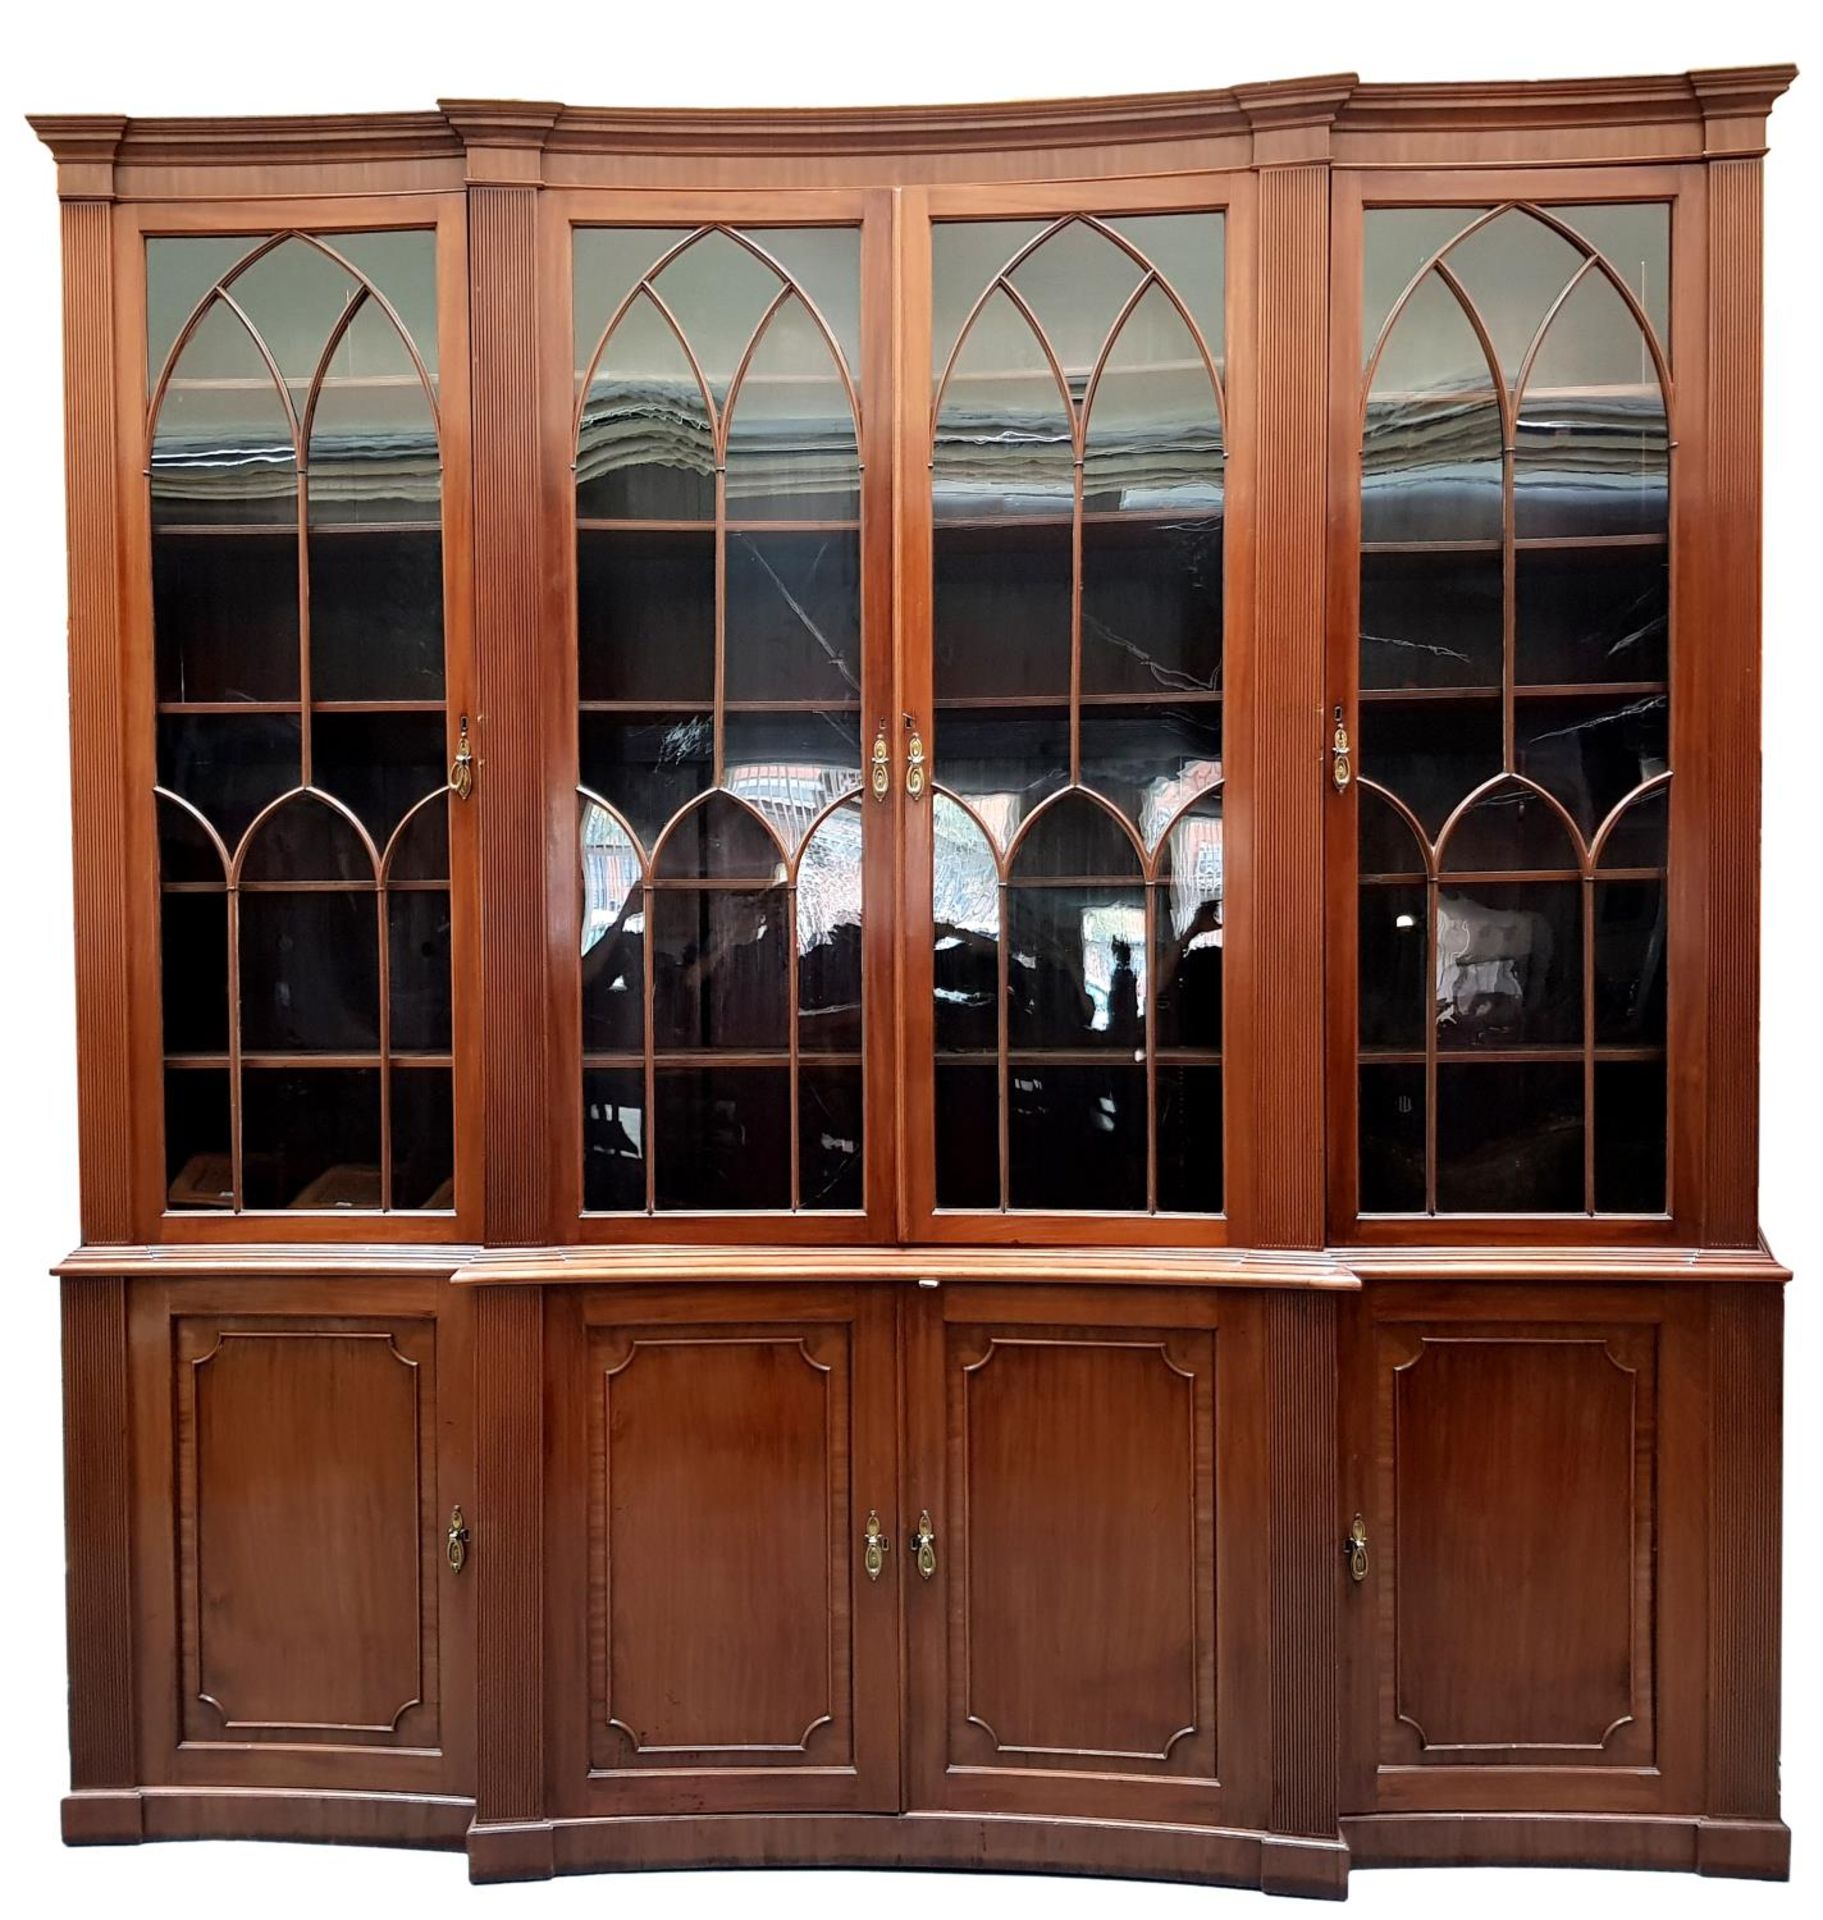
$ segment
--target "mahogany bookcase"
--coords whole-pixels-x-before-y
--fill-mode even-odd
[[[1761,173],[1766,119],[1790,68],[1577,82],[1364,86],[1348,75],[1159,98],[843,112],[652,112],[450,100],[431,113],[284,119],[40,118],[62,201],[83,1243],[63,1264],[72,1843],[220,1835],[464,1848],[477,1879],[644,1865],[822,1863],[1076,1870],[1342,1895],[1351,1866],[1576,1862],[1777,1877],[1781,1283],[1756,1218]]]

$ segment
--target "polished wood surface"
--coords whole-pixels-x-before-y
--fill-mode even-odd
[[[463,1849],[476,1880],[681,1865],[911,1865],[1172,1878],[1339,1898],[1352,1865],[1599,1864],[1782,1878],[1790,1860],[1778,1788],[1781,1268],[1757,1228],[1760,216],[1766,121],[1790,67],[1632,78],[1405,87],[1339,75],[1146,99],[763,113],[450,99],[429,112],[236,120],[41,117],[62,197],[82,1245],[62,1263],[73,1844],[185,1837],[296,1838]],[[1670,658],[1667,1087],[1665,1207],[1597,1213],[1594,1147],[1581,1142],[1586,1212],[1363,1214],[1357,1125],[1359,785],[1334,786],[1331,731],[1392,710],[1361,678],[1362,332],[1367,221],[1384,208],[1598,207],[1646,200],[1669,210]],[[1141,221],[1186,214],[1222,218],[1220,683],[1157,695],[1221,721],[1221,1211],[1162,1211],[1152,1134],[1141,1209],[939,1202],[933,803],[906,788],[909,746],[971,722],[939,689],[932,332],[942,223]],[[447,807],[452,1184],[419,1212],[366,1205],[363,1165],[278,1212],[206,1205],[211,1170],[170,1165],[164,1123],[167,1044],[157,779],[163,726],[309,711],[298,701],[172,701],[159,676],[148,340],[165,305],[146,243],[432,231],[444,641],[448,757],[468,717],[473,795]],[[586,1210],[584,1068],[578,721],[638,718],[639,702],[579,702],[577,539],[679,541],[698,520],[578,521],[577,234],[629,225],[677,234],[852,229],[858,510],[774,525],[857,545],[853,693],[822,716],[885,746],[887,794],[857,801],[854,1043],[861,1144],[823,1123],[865,1176],[852,1207],[662,1206],[645,1160],[642,1206]],[[1007,731],[1063,703],[1072,780],[1096,694],[1082,685],[1084,479],[1072,472],[1069,700],[1021,690],[996,703]],[[644,1157],[656,1075],[704,1066],[712,1044],[661,1051],[646,972],[640,1100],[615,1150]],[[786,1160],[803,1153],[797,952],[788,1046],[719,1049],[730,1075],[791,1072]],[[782,1145],[726,1085],[702,1095],[710,1131],[776,1160]],[[1170,1061],[1147,1036],[1121,1071],[1153,1100]],[[762,758],[784,784],[826,767],[791,743]],[[711,721],[736,713],[719,626]],[[1003,1087],[1021,1059],[1004,1033],[988,1055]],[[1343,1545],[1359,1515],[1367,1564],[1356,1580]],[[705,867],[699,896],[752,887]],[[792,621],[827,639],[780,576]]]

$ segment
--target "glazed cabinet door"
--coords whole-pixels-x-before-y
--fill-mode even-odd
[[[129,1282],[135,1513],[135,1660],[142,1781],[150,1787],[316,1788],[451,1796],[472,1792],[471,1584],[464,1533],[472,1506],[468,1302],[434,1280]]]
[[[1352,1650],[1354,1759],[1345,1806],[1356,1812],[1551,1810],[1688,1813],[1700,1804],[1705,1565],[1706,1302],[1696,1290],[1582,1286],[1552,1289],[1372,1287],[1364,1297],[1343,1361],[1348,1492],[1365,1521],[1367,1568],[1345,1596],[1345,1638]]]
[[[549,329],[547,450],[564,483],[552,569],[564,585],[562,718],[554,724],[550,901],[562,971],[555,990],[555,1083],[564,1088],[556,1149],[565,1238],[710,1241],[763,1231],[786,1241],[881,1239],[893,1215],[890,896],[896,799],[887,762],[891,691],[890,234],[884,195],[649,195],[544,195],[547,273],[568,289]]]
[[[1232,261],[1245,263],[1249,177],[1211,174],[1171,180],[989,192],[932,190],[907,230],[902,470],[919,478],[901,501],[906,720],[904,934],[908,1233],[936,1239],[1209,1242],[1225,1239],[1224,810],[1225,610],[1229,597],[1230,364],[1247,350],[1231,333]]]
[[[557,1814],[892,1810],[898,1805],[897,1598],[904,1571],[894,1484],[893,1303],[880,1289],[741,1286],[554,1290],[548,1310],[550,1463],[547,1510],[551,1789]]]
[[[1247,1826],[1265,1823],[1266,1460],[1259,1301],[1238,1296],[1117,1289],[946,1286],[919,1292],[907,1329],[906,1599],[911,1763],[908,1804],[922,1809]]]

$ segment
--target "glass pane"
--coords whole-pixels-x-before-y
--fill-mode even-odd
[[[1053,801],[1029,826],[1013,856],[1011,878],[1013,885],[1026,885],[1039,878],[1116,878],[1137,883],[1141,876],[1141,859],[1130,835],[1116,817],[1078,792]]]
[[[965,798],[1003,848],[1021,821],[1043,799],[1069,783],[1070,732],[1068,708],[969,708],[943,712],[936,734],[936,764],[943,783]]]
[[[1576,547],[1562,550],[1520,549],[1516,559],[1516,679],[1518,683],[1662,682],[1668,675],[1669,559],[1665,547]]]
[[[1426,1204],[1425,1149],[1426,1114],[1425,1069],[1422,1065],[1362,1065],[1359,1070],[1359,1209],[1364,1214],[1423,1212]]]
[[[1598,865],[1603,871],[1618,868],[1660,868],[1666,864],[1669,816],[1669,794],[1662,785],[1628,803],[1613,820],[1601,847]]]
[[[314,794],[300,791],[266,816],[246,846],[240,876],[243,886],[296,882],[342,882],[371,885],[378,878],[372,852],[347,816]]]
[[[861,372],[860,327],[860,229],[845,227],[767,228],[748,230],[747,237],[773,259],[796,284],[829,329],[857,388]]]
[[[1358,711],[1356,736],[1359,771],[1396,795],[1435,837],[1459,802],[1502,770],[1502,718],[1499,698],[1443,702],[1363,700]]]
[[[437,525],[411,530],[349,525],[313,529],[310,541],[310,582],[312,693],[315,700],[442,701],[445,689],[441,534]]]
[[[219,300],[210,306],[185,344],[160,401],[151,459],[151,500],[155,533],[181,526],[296,526],[297,474],[291,423],[270,369],[240,319]]]
[[[1009,278],[1046,333],[1079,404],[1091,372],[1121,310],[1143,277],[1144,269],[1125,251],[1083,221],[1071,221],[1047,238],[1011,271]]]
[[[1158,1131],[1157,1202],[1161,1211],[1214,1214],[1223,1211],[1222,1069],[1218,1066],[1162,1065],[1157,1075]]]
[[[608,340],[587,394],[578,445],[576,469],[576,508],[579,519],[712,519],[715,508],[715,438],[700,382],[681,341],[653,302],[643,295],[632,303]]]
[[[449,879],[449,820],[450,800],[447,792],[439,792],[414,809],[398,824],[383,852],[383,875],[394,884]]]
[[[1171,828],[1160,863],[1155,903],[1157,955],[1156,1044],[1161,1050],[1194,1048],[1219,1053],[1223,1045],[1224,844],[1220,794],[1212,794],[1194,803]]]
[[[1664,201],[1555,207],[1552,212],[1599,250],[1640,302],[1661,344],[1669,345],[1670,208]]]
[[[997,864],[988,840],[963,807],[939,793],[933,797],[934,1044],[938,1051],[994,1051],[998,1044],[998,944],[1000,936],[1000,898]],[[950,1122],[949,1110],[939,1103],[937,1121],[940,1140]]]
[[[1085,706],[1080,721],[1082,783],[1107,799],[1135,823],[1145,844],[1152,846],[1186,801],[1222,779],[1221,706],[1212,702],[1167,706],[1162,703],[1135,708]]]
[[[727,440],[726,510],[731,520],[762,519],[856,520],[859,512],[859,470],[854,411],[830,345],[800,298],[792,296],[768,320],[731,403]]]
[[[212,716],[161,716],[158,722],[158,783],[192,804],[208,819],[232,851],[254,818],[267,804],[298,784],[300,764],[300,723],[294,715]]]
[[[936,1132],[936,1200],[940,1209],[993,1210],[1000,1204],[999,1073],[994,1065],[939,1063],[935,1073]]]
[[[1144,1046],[1143,1012],[1146,1001],[1146,925],[1144,888],[1104,886],[1012,886],[1007,893],[1009,968],[1009,1042],[1014,1048],[1039,1049],[1093,1047],[1136,1052]]]
[[[652,892],[647,905],[652,924],[653,1045],[660,1051],[716,1048],[784,1051],[789,1043],[789,903],[784,888],[762,891],[671,889]]]
[[[391,1204],[395,1209],[448,1210],[454,1206],[453,1156],[454,1126],[452,1075],[449,1069],[415,1066],[391,1068],[392,1187]]]
[[[1659,534],[1666,531],[1669,484],[1668,434],[1664,403],[1645,335],[1607,278],[1591,266],[1550,323],[1520,399],[1515,464],[1515,526],[1519,537]]]
[[[309,418],[309,488],[312,525],[406,524],[433,526],[440,521],[440,462],[435,424],[426,390],[402,339],[375,300],[365,300],[335,348]]]
[[[606,530],[582,528],[577,537],[579,690],[583,701],[697,701],[708,707],[714,696],[716,551],[713,527],[696,527]]]
[[[1666,913],[1663,881],[1598,882],[1594,890],[1594,966],[1595,1034],[1597,1045],[1663,1046],[1666,1036]],[[1652,1070],[1662,1078],[1662,1066]]]
[[[833,799],[860,786],[859,711],[836,708],[799,713],[731,712],[725,723],[725,786],[753,806],[770,824],[788,851],[795,852],[807,831]]]
[[[1583,1067],[1573,1063],[1443,1065],[1437,1072],[1437,1206],[1441,1212],[1583,1212]]]
[[[243,1071],[243,1172],[245,1205],[250,1209],[371,1210],[380,1205],[380,1075],[378,1069],[304,1069],[247,1067]]]
[[[1358,1044],[1362,1051],[1423,1051],[1428,998],[1426,978],[1426,889],[1417,885],[1363,885],[1359,891],[1359,969]]]
[[[161,898],[161,942],[164,1050],[168,1054],[226,1054],[228,1047],[228,902],[225,890],[176,892],[167,887]]]
[[[257,236],[234,235],[150,236],[145,243],[147,313],[146,318],[148,388],[154,387],[171,348],[198,304],[226,274],[261,243]]]
[[[229,859],[194,814],[164,793],[158,793],[155,800],[160,878],[165,883],[180,882],[226,887]]]
[[[690,228],[578,227],[572,230],[573,316],[573,349],[576,380],[584,378],[602,334],[637,282],[660,259],[690,236]]]
[[[313,783],[349,806],[381,846],[414,805],[447,786],[446,718],[440,713],[399,713],[319,714],[313,726]]]
[[[234,1199],[229,1075],[226,1069],[166,1068],[164,1109],[167,1205],[174,1209],[232,1209]]]
[[[1392,309],[1414,278],[1453,239],[1487,209],[1464,207],[1373,208],[1365,214],[1362,363],[1369,361]]]
[[[1445,873],[1505,872],[1543,870],[1576,874],[1581,870],[1579,857],[1559,812],[1532,790],[1514,783],[1497,789],[1479,800],[1459,817],[1439,850],[1439,866]]]
[[[246,1053],[374,1052],[378,1046],[378,968],[376,898],[373,892],[317,891],[243,892],[239,903],[242,1046]]]
[[[727,594],[725,691],[728,701],[760,700],[799,703],[812,708],[832,702],[858,702],[860,695],[860,544],[858,532],[732,532],[727,538],[726,583]]]
[[[305,395],[332,330],[362,290],[360,280],[321,248],[295,234],[268,251],[232,281],[229,291],[266,343],[291,390],[301,415]]]
[[[1595,1209],[1602,1213],[1662,1213],[1666,1208],[1667,1113],[1665,1071],[1662,1063],[1598,1061],[1595,1074]]]
[[[1518,705],[1515,722],[1518,768],[1563,801],[1588,838],[1632,790],[1668,769],[1669,701],[1664,693],[1638,697],[1589,695],[1575,698],[1525,700]]]
[[[718,791],[684,814],[666,835],[656,855],[656,873],[669,879],[742,878],[770,884],[786,878],[786,863],[781,849],[765,826],[750,809]]]
[[[1501,553],[1492,546],[1482,551],[1370,551],[1362,554],[1360,597],[1360,686],[1369,690],[1440,687],[1499,687],[1503,669],[1503,566]]]
[[[1423,853],[1409,824],[1388,801],[1366,786],[1358,788],[1359,868],[1361,878],[1394,875],[1424,876],[1425,868]]]
[[[1362,537],[1364,541],[1499,540],[1502,514],[1502,423],[1487,360],[1465,313],[1447,284],[1434,272],[1425,276],[1395,322],[1377,364],[1368,405],[1362,455]]]
[[[1067,500],[1048,521],[1012,519],[938,525],[934,535],[934,684],[937,700],[1042,695],[1067,700],[1070,686],[1070,633],[1072,538]]]
[[[1015,1065],[1009,1069],[1010,1204],[1013,1208],[1052,1211],[1144,1211],[1146,1204],[1146,1077],[1143,1067],[1109,1064],[1103,1065]]]
[[[820,822],[805,844],[798,868],[796,902],[798,957],[798,1044],[801,1053],[858,1052],[862,1045],[862,899],[863,813],[858,800],[839,805]]]
[[[433,385],[439,373],[436,268],[437,235],[432,229],[406,230],[389,229],[329,236],[326,243],[367,278],[392,307],[418,352]]]
[[[800,1205],[811,1210],[860,1210],[864,1204],[862,1072],[859,1068],[820,1066],[803,1069],[800,1075],[799,1118],[800,1154]]]
[[[645,845],[652,846],[665,826],[689,801],[710,787],[714,776],[713,717],[707,710],[699,713],[583,714],[580,726],[580,781],[625,814]]]
[[[1436,1013],[1438,1045],[1445,1049],[1580,1045],[1582,1039],[1581,882],[1477,886],[1472,894],[1445,885],[1437,898]]]
[[[949,373],[937,426],[933,465],[937,521],[1069,515],[1074,495],[1074,448],[1070,413],[1053,371],[1029,324],[1005,293],[997,291],[985,302]]]
[[[298,553],[295,532],[289,524],[239,531],[202,527],[193,531],[161,530],[153,538],[153,582],[158,698],[164,702],[296,701],[299,691]]]
[[[785,1068],[706,1067],[688,1069],[659,1068],[656,1084],[656,1132],[657,1204],[660,1210],[783,1210],[790,1206],[791,1128],[789,1074]]]
[[[391,1044],[394,1052],[449,1053],[452,1044],[450,896],[446,888],[389,891],[387,898]]]
[[[1210,212],[1120,216],[1105,222],[1135,246],[1182,301],[1218,369],[1222,365],[1225,347],[1225,235],[1223,214]]]
[[[1538,328],[1561,293],[1582,267],[1585,256],[1545,223],[1522,211],[1511,207],[1455,244],[1446,255],[1446,265],[1464,287],[1493,343],[1508,386],[1515,384]]]
[[[645,1082],[640,1069],[586,1070],[583,1076],[584,1116],[583,1148],[584,1208],[591,1212],[644,1211],[646,1204],[645,1123]]]
[[[582,1042],[585,1052],[638,1051],[643,1041],[645,905],[640,886],[641,870],[638,853],[622,827],[608,811],[585,797],[580,802],[580,836],[583,891],[582,948]]]
[[[932,260],[932,323],[933,381],[941,376],[969,314],[982,291],[1022,249],[1046,230],[1045,221],[938,222],[931,230]]]
[[[653,277],[654,290],[673,315],[696,356],[718,407],[727,399],[733,377],[769,307],[786,288],[777,272],[727,233],[707,231]]]

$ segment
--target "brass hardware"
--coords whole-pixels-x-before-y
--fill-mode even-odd
[[[905,790],[909,798],[915,802],[923,796],[926,785],[926,754],[918,723],[910,713],[905,713],[904,719],[908,734],[905,782]]]
[[[474,758],[471,747],[468,716],[464,713],[460,719],[456,756],[450,770],[449,786],[459,799],[467,800],[473,791],[474,781]]]
[[[1332,778],[1335,789],[1338,793],[1344,792],[1349,785],[1352,775],[1350,760],[1350,741],[1342,705],[1338,704],[1334,710],[1334,728],[1332,740]]]
[[[1363,1516],[1358,1512],[1354,1517],[1344,1545],[1350,1579],[1358,1584],[1366,1579],[1369,1569],[1367,1533]]]
[[[920,1576],[927,1581],[934,1577],[936,1571],[935,1536],[932,1520],[928,1510],[921,1510],[918,1519],[918,1525],[911,1542]]]
[[[871,769],[870,778],[871,790],[876,801],[883,802],[887,799],[890,788],[890,751],[888,743],[888,723],[884,718],[880,721],[871,753]]]
[[[864,1569],[870,1581],[877,1581],[883,1572],[885,1555],[890,1550],[877,1511],[870,1510],[866,1518],[864,1529]]]
[[[446,1536],[446,1558],[453,1573],[460,1573],[466,1562],[470,1532],[464,1520],[460,1506],[456,1505],[452,1509]]]

